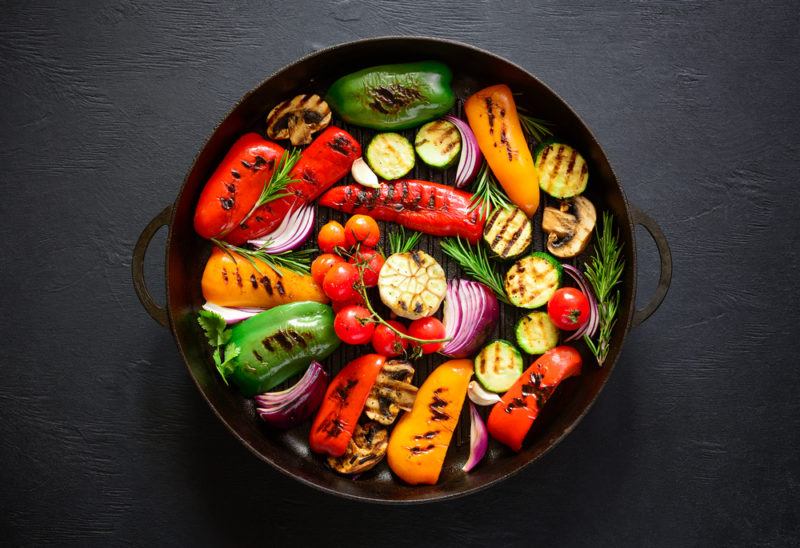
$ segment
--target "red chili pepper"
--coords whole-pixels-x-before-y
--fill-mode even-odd
[[[272,201],[258,208],[243,226],[237,226],[225,236],[225,240],[233,244],[238,245],[272,232],[284,218],[290,208],[312,202],[330,187],[348,174],[353,163],[361,154],[361,146],[348,132],[330,125],[302,153],[301,157],[290,173],[291,178],[298,181],[288,184],[285,190],[289,195]],[[255,199],[250,204],[250,208],[255,203]]]
[[[578,350],[568,346],[560,346],[547,351],[531,365],[493,408],[488,419],[488,429],[491,436],[515,451],[520,451],[524,439],[538,415],[540,410],[563,379],[581,374],[582,360]]]
[[[344,185],[331,189],[321,197],[319,204],[350,214],[357,213],[369,215],[376,219],[400,224],[406,227],[435,236],[462,236],[475,244],[481,237],[485,219],[481,216],[477,208],[470,212],[471,194],[446,185],[420,180],[403,179],[391,182],[381,182],[379,188],[374,189],[356,185]]]
[[[216,238],[228,232],[241,222],[256,202],[266,181],[271,177],[276,163],[284,151],[282,147],[266,140],[256,133],[246,133],[235,142],[204,186],[195,212],[194,225],[196,232],[204,238]]]
[[[322,403],[311,428],[309,440],[311,450],[317,453],[325,453],[333,457],[341,456],[346,450],[373,385],[387,358],[376,354],[368,354],[352,361],[342,369],[329,385]]]

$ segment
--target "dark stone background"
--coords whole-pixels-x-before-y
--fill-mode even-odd
[[[131,2],[2,2],[0,25],[1,220],[0,321],[5,340],[0,349],[0,540],[5,544],[232,544],[303,545],[325,537],[337,545],[789,545],[800,543],[800,415],[798,345],[798,182],[800,17],[796,3],[655,1],[379,2]],[[430,34],[465,41],[503,55],[540,76],[581,114],[601,141],[631,200],[658,220],[672,244],[675,264],[671,293],[658,313],[630,336],[614,376],[586,419],[556,450],[506,483],[479,494],[444,504],[395,508],[344,501],[300,485],[259,462],[228,434],[196,392],[169,334],[146,316],[133,293],[129,271],[132,246],[144,224],[173,199],[196,151],[236,99],[276,69],[315,49],[357,38],[388,34]],[[646,299],[656,284],[657,262],[653,244],[641,232],[640,297]],[[155,293],[161,295],[163,232],[149,257],[148,273]]]

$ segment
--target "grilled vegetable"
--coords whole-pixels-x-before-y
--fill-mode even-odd
[[[524,439],[543,406],[560,383],[566,378],[580,374],[582,365],[581,357],[578,351],[568,346],[559,346],[549,351],[536,360],[522,375],[511,388],[492,409],[487,422],[490,435],[515,451],[520,451]]]
[[[461,236],[474,243],[480,239],[483,229],[484,219],[477,210],[470,211],[471,194],[452,187],[427,181],[403,179],[389,183],[381,183],[378,189],[370,189],[357,185],[344,185],[333,188],[320,197],[320,205],[348,213],[358,213],[367,214],[378,220],[397,223],[405,227],[435,236]]]
[[[431,167],[443,169],[450,167],[459,158],[461,150],[461,138],[458,128],[451,122],[444,119],[440,119],[425,124],[418,130],[415,139],[414,148],[422,161]]]
[[[204,269],[201,282],[203,296],[208,302],[227,307],[251,307],[267,309],[279,305],[299,301],[314,301],[327,304],[328,299],[310,275],[299,274],[285,267],[273,266],[257,258],[244,256],[236,252],[214,247]]]
[[[285,429],[291,428],[303,422],[317,410],[324,396],[329,377],[319,362],[313,361],[301,379],[289,389],[257,395],[254,399],[257,413],[265,422],[276,428]]]
[[[300,94],[292,99],[281,102],[271,110],[266,120],[267,126],[266,132],[269,137],[276,140],[289,139],[294,146],[310,143],[312,134],[325,128],[330,123],[332,114],[328,104],[317,95]]]
[[[338,457],[329,456],[327,460],[330,467],[341,474],[354,474],[364,472],[372,468],[382,460],[387,450],[389,436],[386,428],[375,422],[370,421],[362,424],[357,424],[354,433],[347,446],[345,453]]]
[[[515,332],[518,345],[528,354],[542,354],[558,345],[559,332],[547,313],[542,311],[535,311],[521,318],[516,325]]]
[[[415,250],[410,252],[394,254],[387,258],[380,272],[378,283],[380,296],[383,303],[399,316],[413,320],[429,316],[436,312],[445,296],[446,288],[446,280],[444,270],[431,256],[422,251]]]
[[[587,164],[581,155],[571,147],[560,143],[549,143],[540,147],[537,151],[535,163],[539,171],[539,186],[543,191],[556,198],[569,198],[582,193],[587,186],[589,174]]]
[[[575,257],[585,249],[591,238],[596,222],[596,212],[592,203],[582,195],[562,201],[559,208],[547,207],[543,211],[542,229],[548,233],[547,244],[548,251],[557,257],[566,258]]]
[[[208,239],[220,237],[235,228],[245,217],[256,202],[261,193],[263,182],[271,177],[276,163],[284,152],[283,148],[276,144],[265,140],[257,133],[246,133],[235,142],[204,186],[195,211],[194,222],[195,231],[202,237]]]
[[[352,164],[361,154],[361,148],[357,141],[347,132],[334,126],[328,126],[302,153],[299,160],[290,171],[289,175],[292,180],[285,188],[287,195],[271,201],[256,209],[244,225],[238,224],[225,237],[226,241],[238,245],[271,232],[279,225],[288,212],[313,201],[327,189],[349,173]],[[254,205],[255,199],[248,205]],[[264,186],[260,183],[259,190]]]
[[[483,237],[490,249],[500,258],[511,258],[521,255],[530,245],[532,241],[532,226],[530,221],[519,208],[511,206],[506,208],[496,208],[485,224]]]
[[[475,358],[475,376],[483,387],[491,392],[502,393],[510,388],[523,372],[524,366],[521,354],[510,342],[503,340],[495,340],[483,348]]]
[[[446,298],[444,306],[443,321],[445,328],[445,337],[451,339],[441,349],[442,354],[456,358],[463,358],[473,355],[493,332],[499,320],[499,305],[497,297],[487,286],[479,282],[462,279],[452,279],[447,282]]]
[[[340,371],[330,384],[310,430],[309,443],[311,450],[317,453],[324,453],[334,457],[342,456],[346,451],[372,387],[385,362],[385,357],[375,354],[367,354],[352,361]]]
[[[220,371],[226,379],[236,385],[244,396],[249,397],[269,391],[287,379],[304,371],[313,360],[322,360],[332,353],[340,343],[333,330],[333,313],[329,306],[313,302],[299,302],[279,306],[248,319],[231,328],[226,354],[235,348],[236,356],[229,362],[225,371]]]
[[[394,180],[404,176],[412,170],[415,164],[414,150],[409,141],[401,135],[396,133],[379,133],[372,139],[367,147],[365,155],[368,163],[377,176],[387,180]]]
[[[539,175],[529,150],[520,122],[511,90],[505,85],[496,85],[484,89],[471,96],[464,104],[464,109],[471,127],[478,141],[481,151],[492,171],[512,202],[529,217],[533,215],[539,205],[539,190],[534,182],[539,180]]]
[[[415,370],[408,362],[391,360],[384,365],[375,382],[365,404],[365,413],[367,417],[384,425],[389,425],[393,424],[401,410],[410,411],[412,407],[417,394],[417,387],[410,384]]]
[[[412,410],[401,417],[391,434],[387,454],[387,461],[391,469],[400,479],[410,484],[435,484],[438,480],[440,472],[462,408],[473,369],[471,360],[462,359],[445,362],[431,373],[420,388]]]
[[[562,270],[560,263],[554,258],[546,253],[540,252],[535,252],[530,255],[518,260],[508,271],[505,278],[504,287],[509,299],[513,305],[523,308],[535,308],[545,305],[558,288],[561,280]]]
[[[377,66],[364,69],[339,78],[328,90],[326,100],[338,115],[348,123],[378,130],[398,130],[417,126],[425,122],[442,116],[455,105],[455,96],[451,88],[452,73],[446,65],[435,61],[418,62]]]

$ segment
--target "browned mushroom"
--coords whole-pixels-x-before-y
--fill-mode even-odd
[[[289,139],[294,146],[311,143],[313,133],[325,128],[330,123],[332,114],[328,104],[315,94],[311,95],[303,94],[280,103],[271,110],[267,118],[267,136],[275,140]]]
[[[388,429],[375,422],[369,421],[362,424],[358,424],[344,454],[339,457],[328,457],[328,464],[336,471],[343,474],[353,474],[363,472],[372,468],[384,458],[388,445]]]
[[[564,258],[575,257],[585,249],[590,239],[596,223],[596,212],[592,203],[582,195],[562,201],[559,208],[547,207],[543,211],[542,229],[548,233],[547,244],[548,251],[557,257]]]
[[[396,419],[401,410],[409,411],[413,405],[418,389],[410,383],[414,373],[414,368],[407,362],[395,360],[391,360],[386,362],[378,376],[366,401],[365,410],[367,417],[384,425],[391,425]]]

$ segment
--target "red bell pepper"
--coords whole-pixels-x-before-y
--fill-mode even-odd
[[[241,245],[247,241],[270,233],[278,226],[290,209],[314,201],[322,193],[348,174],[353,163],[361,154],[361,146],[348,132],[330,125],[303,151],[299,160],[290,173],[290,177],[297,180],[285,188],[289,195],[269,202],[258,208],[244,224],[237,226],[225,236],[225,240],[236,245]],[[255,203],[255,199],[250,204],[250,208]]]
[[[266,140],[256,133],[246,133],[235,142],[205,185],[201,193],[195,213],[194,226],[197,233],[204,238],[216,238],[228,232],[241,222],[256,202],[266,181],[271,177],[276,163],[284,151],[282,147]]]
[[[524,439],[543,406],[563,379],[581,374],[582,360],[578,350],[568,346],[560,346],[550,350],[537,359],[502,397],[501,401],[495,404],[488,418],[488,429],[491,436],[515,451],[520,451]]]
[[[395,222],[408,228],[436,236],[461,236],[473,243],[477,242],[481,237],[485,220],[477,208],[469,212],[472,194],[446,185],[420,180],[403,179],[391,182],[382,182],[377,189],[367,188],[360,185],[344,185],[331,189],[320,198],[319,204],[350,214],[356,213],[369,215],[376,219],[391,222]]]
[[[336,458],[345,453],[369,394],[386,360],[383,356],[376,354],[368,354],[352,361],[342,369],[329,385],[319,410],[312,425],[309,440],[311,450],[317,453],[325,453]]]

